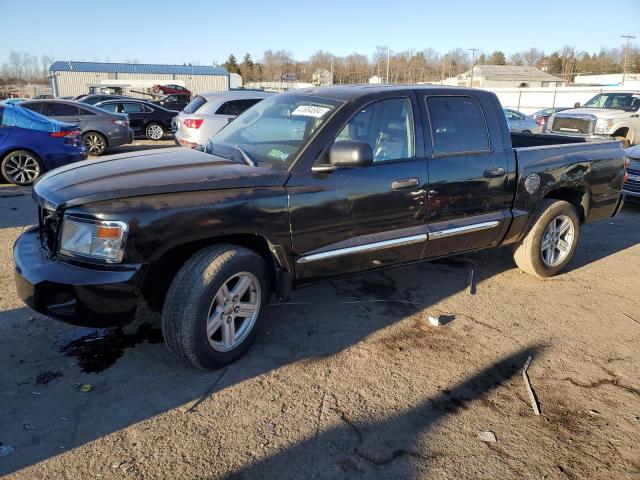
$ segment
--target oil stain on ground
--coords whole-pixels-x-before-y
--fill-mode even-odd
[[[163,341],[161,330],[153,327],[149,324],[144,324],[139,326],[136,332],[132,334],[125,334],[121,328],[104,328],[100,329],[92,328],[80,328],[72,330],[69,334],[58,337],[58,351],[67,356],[76,358],[82,371],[86,373],[99,373],[115,364],[117,360],[123,356],[125,349],[134,347],[138,344],[146,342],[154,344]]]

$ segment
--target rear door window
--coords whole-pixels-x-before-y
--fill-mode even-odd
[[[45,103],[44,114],[50,116],[62,117],[73,116],[78,116],[79,112],[78,107],[72,105],[60,103]]]
[[[143,106],[142,105],[138,103],[126,102],[127,103],[122,103],[122,113],[141,113],[145,111]]]
[[[470,152],[486,151],[490,149],[488,128],[480,104],[475,98],[467,96],[430,96],[425,98],[429,115],[434,155],[441,155]]]
[[[201,107],[207,103],[207,101],[204,97],[200,96],[196,96],[188,105],[186,105],[183,111],[186,113],[196,113]]]
[[[42,113],[42,106],[43,106],[42,102],[36,102],[32,103],[23,103],[19,105],[22,107],[28,109],[37,113]]]

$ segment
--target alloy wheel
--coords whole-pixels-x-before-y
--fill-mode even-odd
[[[163,128],[156,124],[152,124],[147,127],[146,132],[147,135],[149,139],[154,140],[161,140],[164,135],[164,133]]]
[[[3,168],[3,172],[12,183],[21,184],[31,184],[38,178],[41,172],[39,162],[32,156],[25,153],[19,153],[10,156],[5,162]]]
[[[206,331],[209,344],[215,351],[224,352],[232,350],[240,345],[250,333],[259,315],[261,300],[261,289],[260,284],[256,276],[249,272],[241,272],[234,275],[225,281],[217,292],[209,309]]]
[[[88,134],[84,136],[84,143],[87,149],[90,154],[92,153],[99,154],[105,150],[106,146],[105,139],[104,141],[103,137],[97,134]]]
[[[540,249],[543,262],[549,267],[554,267],[562,263],[567,257],[571,251],[575,237],[575,228],[572,219],[565,215],[559,215],[552,220],[547,226],[543,234]]]

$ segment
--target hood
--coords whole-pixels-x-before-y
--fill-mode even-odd
[[[603,119],[618,118],[626,118],[638,112],[628,112],[623,110],[611,109],[582,108],[581,108],[576,109],[564,110],[553,115],[556,117],[569,117],[589,115],[595,117]]]
[[[116,155],[105,158],[74,163],[52,171],[43,176],[34,184],[33,195],[37,202],[51,210],[94,202],[135,196],[188,191],[235,188],[283,186],[289,175],[287,171],[281,171],[241,164],[216,156],[185,148],[178,147],[164,149]]]

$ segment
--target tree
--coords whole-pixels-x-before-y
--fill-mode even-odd
[[[494,51],[491,55],[490,59],[489,60],[490,64],[497,65],[506,65],[506,59],[505,54],[501,51]]]
[[[224,65],[224,66],[227,70],[230,73],[240,73],[240,70],[238,66],[236,58],[234,54],[230,54],[227,60]]]

